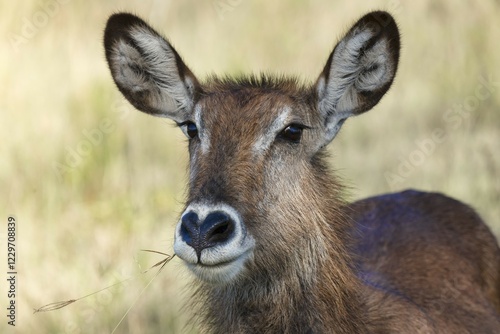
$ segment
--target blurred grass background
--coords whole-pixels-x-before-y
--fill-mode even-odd
[[[308,81],[315,80],[339,36],[365,12],[375,9],[388,9],[396,18],[401,29],[403,46],[398,75],[391,91],[372,112],[349,121],[331,146],[332,164],[351,187],[351,199],[410,187],[444,192],[471,204],[480,212],[496,235],[500,236],[500,84],[490,86],[490,96],[479,101],[476,95],[482,76],[500,82],[499,1],[421,1],[410,3],[394,0],[365,2],[321,0],[299,1],[232,0],[212,1],[123,1],[119,2],[51,0],[0,3],[1,29],[0,77],[4,88],[0,90],[0,176],[2,219],[13,213],[18,219],[18,307],[16,333],[110,333],[153,275],[149,273],[110,290],[49,313],[32,314],[33,309],[51,302],[76,298],[137,274],[162,258],[139,252],[142,248],[172,253],[173,231],[184,195],[187,156],[184,136],[167,121],[136,113],[117,92],[105,63],[101,37],[107,17],[120,9],[138,14],[165,34],[200,79],[210,74],[268,72],[295,74]],[[147,288],[115,332],[120,333],[196,333],[189,324],[189,311],[182,308],[188,276],[177,258]],[[416,143],[430,140],[436,128],[443,129],[447,140],[427,147],[427,153]],[[1,279],[1,306],[6,300],[5,280]],[[452,108],[465,104],[469,110],[461,116]],[[1,242],[5,251],[6,231],[2,223]],[[0,332],[10,333],[3,315]]]

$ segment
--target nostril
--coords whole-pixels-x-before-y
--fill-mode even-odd
[[[228,221],[223,221],[215,225],[214,228],[207,232],[207,241],[210,243],[217,243],[222,242],[228,240],[232,233],[233,233],[234,227],[234,226],[230,220],[226,220]]]
[[[208,247],[213,246],[218,243],[224,242],[230,239],[234,231],[235,227],[233,220],[226,214],[221,212],[215,212],[208,215],[202,225],[201,228],[200,238],[204,239],[205,243]]]
[[[186,243],[190,244],[192,240],[192,235],[184,223],[181,226],[181,230],[180,234],[182,238]]]
[[[228,231],[229,227],[229,222],[225,221],[227,222],[223,222],[218,226],[215,229],[212,233],[214,235],[218,235],[223,234]]]
[[[193,242],[199,238],[200,231],[199,230],[198,221],[199,219],[197,214],[193,212],[189,212],[182,217],[182,221],[180,229],[180,234],[183,240],[189,245],[193,245]]]

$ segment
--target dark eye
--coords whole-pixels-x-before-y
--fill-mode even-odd
[[[291,142],[296,143],[300,142],[303,130],[304,127],[300,125],[296,124],[292,124],[288,126],[285,129],[280,132],[279,137],[286,140]]]
[[[185,128],[185,132],[190,139],[191,137],[191,139],[197,136],[198,132],[198,130],[195,123],[189,121],[184,123],[180,126],[184,126]]]

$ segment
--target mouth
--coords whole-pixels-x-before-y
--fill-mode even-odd
[[[234,280],[244,272],[245,268],[245,264],[253,254],[253,250],[249,249],[238,256],[230,259],[231,260],[223,260],[219,262],[216,262],[212,260],[204,262],[203,257],[196,263],[185,262],[189,270],[199,279],[205,282],[215,284],[223,284],[228,283]]]
[[[201,262],[201,261],[196,264],[196,266],[199,266],[203,268],[222,268],[232,264],[239,259],[238,258],[238,257],[233,259],[214,264],[205,264]]]

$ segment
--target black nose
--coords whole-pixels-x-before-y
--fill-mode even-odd
[[[183,240],[189,245],[194,248],[200,260],[201,250],[221,244],[229,240],[234,233],[235,225],[234,221],[225,213],[220,211],[216,211],[208,214],[202,222],[196,213],[191,211],[182,216],[181,229],[180,234]]]

